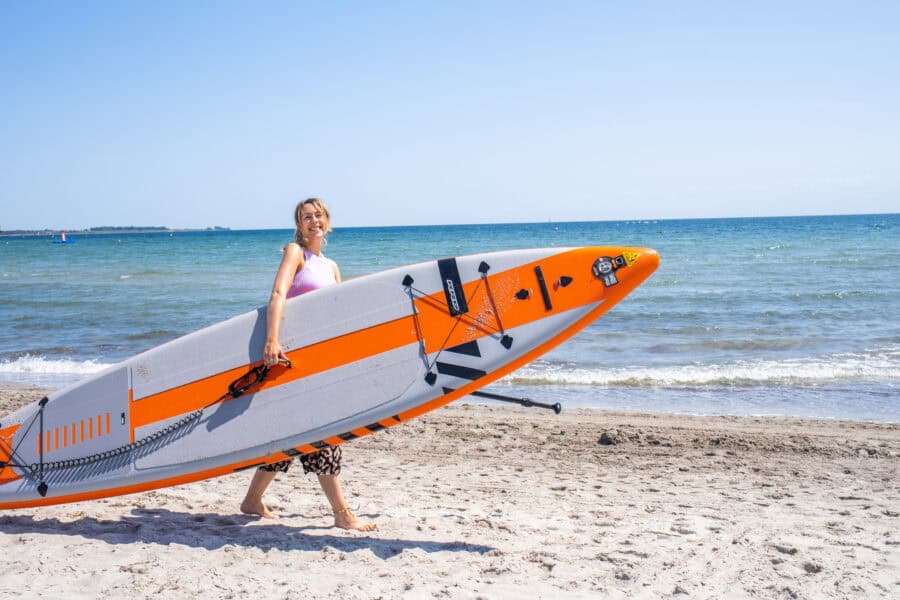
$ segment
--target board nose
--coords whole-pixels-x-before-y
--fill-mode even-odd
[[[640,255],[639,259],[642,264],[642,269],[647,270],[649,275],[658,268],[660,259],[658,252],[654,249],[648,248],[639,248],[635,250],[638,251]]]
[[[654,249],[637,247],[626,247],[624,248],[597,248],[597,256],[593,262],[591,269],[594,277],[602,282],[607,289],[624,284],[631,290],[656,270],[659,263],[659,255]]]
[[[638,285],[648,277],[658,268],[660,259],[658,252],[654,249],[641,247],[637,248],[631,248],[622,254],[632,259],[628,267],[623,275],[627,280],[634,283],[634,287]]]

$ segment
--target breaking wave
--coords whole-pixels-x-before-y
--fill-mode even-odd
[[[75,382],[84,377],[100,371],[108,367],[111,363],[104,363],[91,360],[82,361],[62,359],[50,359],[40,356],[27,354],[12,360],[0,360],[0,377],[17,382],[53,387],[60,387]]]
[[[900,350],[873,353],[845,353],[822,358],[791,359],[779,361],[738,361],[726,364],[690,365],[651,367],[588,368],[538,362],[520,369],[504,379],[508,383],[522,385],[548,385],[646,388],[651,387],[680,388],[715,387],[796,386],[809,387],[859,381],[867,381],[891,384],[900,383]]]

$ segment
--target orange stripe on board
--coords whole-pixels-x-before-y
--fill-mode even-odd
[[[107,412],[105,415],[106,431],[106,435],[110,435],[110,413]]]
[[[398,418],[392,417],[388,417],[377,422],[385,427],[390,427],[395,425],[401,422]]]
[[[416,342],[415,328],[411,316],[395,320],[289,352],[287,355],[295,366],[291,369],[276,367],[271,370],[269,376],[255,391],[261,391]],[[205,407],[227,392],[229,384],[246,373],[252,365],[248,365],[231,370],[138,400],[132,404],[132,430]]]

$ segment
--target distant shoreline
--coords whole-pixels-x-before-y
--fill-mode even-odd
[[[174,233],[214,231],[232,231],[227,227],[216,226],[203,228],[175,228],[147,226],[143,227],[129,227],[97,227],[81,230],[62,230],[56,229],[0,231],[0,237],[58,237],[65,231],[67,236],[106,235],[118,235],[160,233]]]
[[[579,223],[665,223],[701,221],[706,222],[757,221],[791,219],[824,219],[854,217],[897,217],[900,213],[886,212],[884,213],[858,213],[803,215],[777,215],[714,217],[622,219],[605,220],[601,219],[573,221],[520,221],[498,222],[452,223],[379,225],[350,225],[336,226],[334,230],[399,229],[438,227],[483,227],[533,225],[551,225],[556,226]],[[125,234],[255,231],[291,231],[293,227],[265,227],[245,229],[216,226],[201,228],[171,228],[163,226],[103,226],[83,229],[0,230],[0,237],[36,237],[59,236],[64,231],[71,236]]]

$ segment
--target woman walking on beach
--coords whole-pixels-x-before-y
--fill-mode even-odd
[[[322,255],[326,235],[330,230],[330,215],[324,203],[315,197],[298,202],[294,212],[296,229],[295,240],[285,247],[281,263],[276,275],[267,311],[267,335],[263,355],[265,366],[271,366],[287,359],[279,340],[279,332],[286,299],[342,281],[336,263]],[[329,446],[317,452],[299,456],[305,473],[315,473],[333,511],[336,527],[368,531],[376,529],[376,524],[361,521],[351,512],[344,498],[339,476],[342,454],[340,446]],[[278,472],[287,472],[292,459],[257,468],[240,508],[242,512],[273,519],[278,517],[269,511],[261,498]]]

